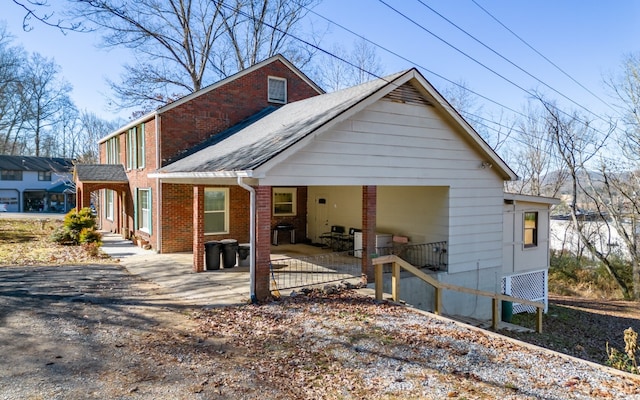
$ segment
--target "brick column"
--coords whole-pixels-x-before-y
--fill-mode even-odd
[[[82,208],[83,200],[83,187],[82,183],[78,182],[76,182],[76,210],[78,211]]]
[[[271,186],[258,186],[256,189],[256,260],[255,293],[257,300],[264,300],[270,296],[270,258],[271,236]]]
[[[374,272],[371,260],[371,254],[376,253],[375,244],[377,205],[377,186],[362,186],[362,230],[363,240],[362,263],[362,274],[367,276],[367,282],[374,282]]]
[[[204,259],[204,255],[205,251],[204,246],[204,186],[199,186],[197,185],[193,187],[193,272],[202,272],[205,270]]]

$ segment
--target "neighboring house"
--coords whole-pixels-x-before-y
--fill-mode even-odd
[[[321,235],[335,225],[357,228],[362,232],[361,270],[372,280],[371,256],[375,256],[376,233],[389,233],[407,238],[413,243],[445,242],[445,268],[433,273],[440,281],[490,291],[499,291],[503,274],[503,225],[504,181],[518,178],[505,163],[415,68],[345,90],[326,94],[285,59],[279,55],[144,116],[100,141],[101,161],[112,165],[77,166],[78,205],[88,204],[92,190],[105,189],[101,215],[103,228],[144,238],[154,250],[163,253],[193,251],[194,271],[204,271],[204,242],[229,238],[250,244],[251,298],[262,299],[269,296],[270,250],[275,226],[290,226],[294,241],[321,242]],[[474,303],[447,293],[445,300],[449,314],[486,316],[491,307],[475,307]]]
[[[17,212],[57,212],[64,213],[75,207],[75,192],[72,175],[73,165],[73,160],[64,158],[58,158],[0,155],[0,211]]]

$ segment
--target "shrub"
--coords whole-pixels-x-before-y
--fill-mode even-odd
[[[84,244],[94,243],[99,246],[103,243],[101,242],[102,234],[93,228],[83,228],[79,235],[79,243]]]
[[[67,245],[75,245],[89,243],[96,243],[99,247],[101,244],[102,235],[95,229],[97,224],[95,217],[92,213],[90,208],[86,207],[78,211],[74,209],[65,215],[63,226],[54,231],[50,238],[55,242]]]
[[[638,334],[630,327],[624,331],[625,353],[621,352],[614,348],[610,348],[608,342],[606,344],[606,350],[608,358],[606,362],[607,365],[620,370],[636,374],[640,372],[638,369],[637,359],[636,358]]]

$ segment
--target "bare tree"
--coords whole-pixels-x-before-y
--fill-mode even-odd
[[[517,145],[512,147],[509,159],[511,165],[520,178],[518,181],[506,182],[507,191],[531,195],[554,197],[558,195],[568,176],[567,168],[558,155],[553,137],[549,135],[546,112],[530,105],[526,116],[518,121],[518,128],[513,130],[513,138]]]
[[[353,43],[351,50],[348,50],[343,46],[339,44],[334,45],[329,55],[323,55],[320,62],[318,62],[317,79],[327,91],[333,91],[360,84],[379,77],[383,74],[384,69],[374,47],[365,40],[361,40]]]
[[[282,53],[296,63],[307,62],[311,53],[289,36],[306,14],[307,7],[314,4],[317,0],[209,0],[139,0],[135,2],[127,2],[119,0],[69,0],[73,6],[72,15],[104,33],[104,47],[127,47],[133,50],[130,62],[126,63],[121,83],[109,82],[118,99],[116,105],[121,108],[142,107],[145,111],[164,104],[186,94],[199,90],[203,87],[277,53]]]
[[[76,150],[73,157],[81,163],[99,163],[98,143],[99,139],[106,136],[117,129],[121,125],[121,121],[107,121],[90,112],[84,111],[79,115],[79,127],[82,134],[77,137]]]
[[[25,13],[23,19],[23,28],[25,31],[29,31],[33,29],[30,21],[34,20],[45,25],[57,28],[64,33],[71,31],[86,31],[85,27],[79,22],[76,23],[70,22],[61,17],[57,17],[55,11],[51,10],[50,5],[47,0],[12,0],[14,4],[15,4],[23,9]]]
[[[26,72],[22,82],[24,102],[28,104],[28,110],[27,121],[30,127],[34,144],[34,156],[40,156],[42,148],[41,141],[45,135],[52,134],[51,129],[58,121],[64,109],[71,106],[71,101],[69,95],[71,91],[71,86],[59,77],[59,68],[52,60],[48,60],[35,52],[30,58],[26,68]]]
[[[577,115],[564,113],[553,105],[541,99],[543,105],[547,111],[546,123],[549,134],[568,171],[570,188],[571,202],[569,207],[574,228],[582,243],[593,257],[600,261],[614,281],[625,298],[630,299],[634,297],[632,288],[628,284],[620,270],[615,266],[615,258],[620,255],[610,246],[613,229],[623,236],[625,231],[621,213],[615,211],[609,196],[613,194],[605,165],[601,162],[601,174],[597,174],[587,168],[590,165],[598,165],[598,157],[614,130],[613,126],[604,134],[595,129]],[[594,218],[586,220],[580,205],[593,210]],[[632,251],[630,257],[635,257]]]

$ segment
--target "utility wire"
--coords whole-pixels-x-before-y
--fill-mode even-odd
[[[383,80],[388,83],[393,83],[374,73],[366,70],[361,67],[306,40],[305,40],[257,18],[245,12],[233,8],[223,3],[222,2],[221,6],[238,13],[243,16],[265,25],[269,28],[289,36],[293,39],[301,42],[329,56],[337,59],[378,79]],[[471,92],[481,97],[493,102],[522,116],[527,117],[526,115],[520,112],[513,110],[508,107],[504,106],[470,90]],[[437,102],[444,108],[455,113],[459,113],[445,100],[445,102]],[[386,49],[343,27],[344,29],[353,34],[364,39],[368,42],[389,52],[395,55],[396,53]],[[455,83],[440,75],[432,72],[435,75],[447,81],[455,84]],[[330,20],[310,10],[308,10],[330,22]],[[401,56],[400,56],[398,56],[414,65],[418,65]],[[487,128],[499,132],[494,128],[486,126]],[[562,111],[551,105],[548,104],[549,107],[553,107],[560,111]],[[494,121],[490,121],[494,124],[501,125]],[[466,90],[469,90],[458,84],[457,85]],[[519,132],[527,136],[530,136],[523,132]],[[520,141],[521,143],[526,144],[526,142]],[[483,141],[485,140],[479,136]],[[337,26],[341,26],[335,23]]]
[[[608,107],[617,113],[619,112],[609,103],[605,101],[582,84],[574,78],[568,73],[551,60],[536,49],[520,36],[513,31],[504,24],[496,17],[483,7],[475,0],[471,0],[474,4],[484,12],[491,18],[525,45],[563,74],[595,98]]]
[[[422,5],[440,17],[470,38],[500,58],[538,82],[572,103],[598,118],[606,122],[603,118],[559,91],[531,73],[518,65],[489,46],[465,30],[425,3],[421,0],[416,0]],[[459,51],[459,50],[444,40],[445,43]],[[491,69],[490,69],[492,72],[497,73]]]
[[[426,32],[455,50],[469,59],[491,72],[517,88],[528,94],[534,98],[536,98],[551,107],[551,105],[536,94],[524,88],[513,81],[507,78],[503,75],[487,66],[473,57],[458,48],[445,40],[402,12],[388,4],[383,0],[377,0],[422,30]],[[558,108],[559,112],[572,118],[572,116],[566,112]],[[598,116],[585,108],[589,112],[606,122],[603,118]],[[588,121],[581,121],[583,124],[588,125]],[[572,103],[577,104],[574,100],[569,99]],[[603,132],[598,131],[599,133],[604,134]],[[581,106],[579,107],[583,108],[585,107]],[[563,95],[563,97],[568,98]]]
[[[426,72],[462,89],[478,97],[520,116],[525,117],[527,116],[525,114],[473,90],[438,73],[405,57],[398,53],[370,40],[365,37],[334,21],[322,15],[311,9],[305,7],[309,12],[326,21],[331,24],[336,26],[355,36],[380,49],[400,59],[409,63],[414,66],[419,68]],[[329,54],[331,53],[325,52],[325,53]]]

